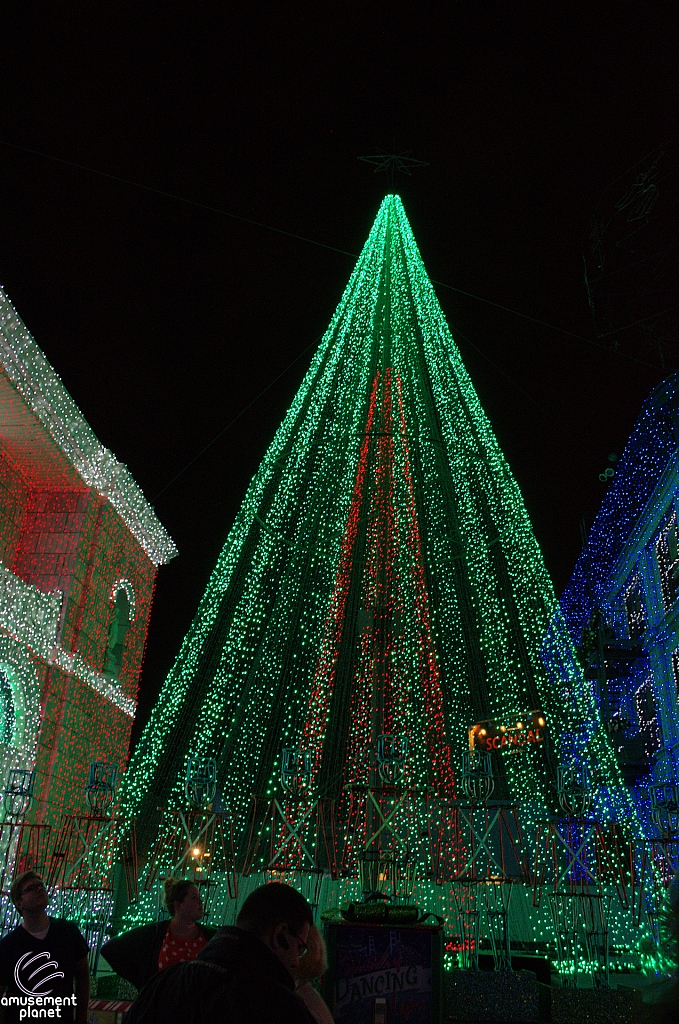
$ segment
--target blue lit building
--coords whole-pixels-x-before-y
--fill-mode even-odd
[[[624,777],[635,795],[641,816],[651,834],[654,830],[649,814],[651,794],[657,798],[656,786],[679,783],[679,373],[675,373],[651,392],[634,427],[601,508],[594,521],[572,577],[561,598],[561,606],[587,677],[595,693]]]

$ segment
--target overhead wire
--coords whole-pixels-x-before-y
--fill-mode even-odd
[[[475,299],[479,301],[558,332],[586,343],[601,350],[623,356],[635,363],[655,370],[657,367],[620,350],[599,343],[594,340],[567,330],[537,318],[476,295],[435,279],[430,279],[432,283]]]
[[[250,218],[164,190],[70,160],[4,140],[0,140],[1,145],[115,181],[120,183],[210,212],[323,248],[357,260],[359,254]],[[614,353],[639,364],[656,368],[628,354],[604,345],[600,345],[592,339],[568,330],[556,325],[436,279],[431,279],[432,283],[527,320],[610,353]]]
[[[357,260],[359,255],[335,246],[213,206],[83,164],[4,140],[0,140],[0,145],[95,175],[241,222],[253,226],[320,247]],[[614,352],[635,363],[653,369],[657,368],[620,350],[603,345],[589,338],[481,296],[432,278],[433,284],[475,300],[610,353]],[[159,498],[218,441],[221,436],[227,431],[288,372],[300,358],[321,340],[322,334],[301,351],[297,356],[228,423],[151,499],[153,504]],[[548,412],[539,405],[512,377],[458,330],[457,334],[486,359],[494,369],[506,378],[546,416],[551,419]]]
[[[307,237],[239,215],[232,213],[216,207],[151,186],[63,158],[44,153],[37,150],[0,140],[0,145],[35,155],[54,162],[59,163],[155,194],[201,209],[255,226],[327,249],[354,258],[355,254]]]
[[[303,355],[320,342],[323,337],[322,333],[303,350],[261,391],[224,427],[212,438],[196,456],[151,499],[152,504],[189,469],[194,463],[200,459],[205,452],[232,426],[268,391],[274,386]]]
[[[522,394],[553,424],[563,431],[566,436],[580,447],[584,453],[584,447],[577,437],[568,429],[564,423],[554,418],[552,414],[533,398],[514,378],[495,362],[480,348],[476,345],[456,327],[452,333],[455,339],[460,338],[486,360],[498,373],[506,378],[518,392]]]

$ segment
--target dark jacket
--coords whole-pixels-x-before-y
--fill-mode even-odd
[[[116,937],[103,945],[100,953],[118,975],[133,984],[136,988],[141,989],[149,979],[158,973],[158,958],[170,922],[166,920],[135,928]],[[215,934],[216,930],[197,924],[200,930],[209,941]]]
[[[229,927],[220,930],[194,961],[174,965],[151,979],[133,1003],[125,1024],[164,1024],[175,1021],[185,1024],[305,1024],[315,1024],[314,1019],[294,991],[294,982],[283,965],[270,949],[255,936],[239,928]]]

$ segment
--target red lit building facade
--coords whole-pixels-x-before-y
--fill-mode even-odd
[[[90,763],[98,761],[125,766],[157,570],[177,553],[175,547],[129,473],[98,440],[0,288],[0,792],[6,808],[21,805],[21,790],[34,789],[28,820],[57,825],[62,813],[83,813]]]

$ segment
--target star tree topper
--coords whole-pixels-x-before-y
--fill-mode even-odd
[[[411,168],[418,166],[429,166],[428,162],[413,158],[408,155],[411,151],[401,153],[391,153],[362,156],[358,157],[359,160],[376,165],[374,174],[383,171],[388,175],[390,183],[390,188],[393,188],[394,173],[399,172],[411,175]]]

